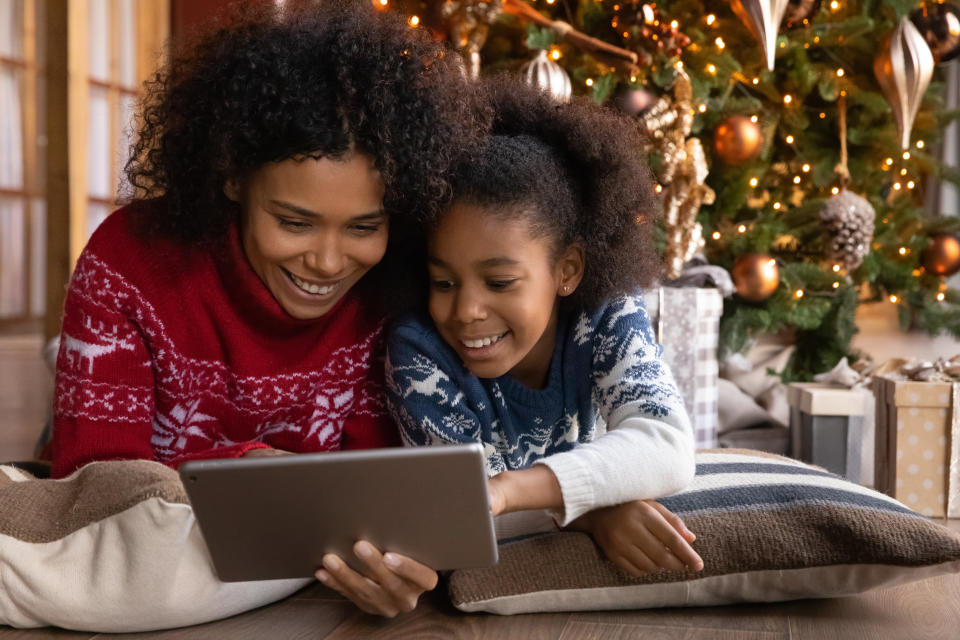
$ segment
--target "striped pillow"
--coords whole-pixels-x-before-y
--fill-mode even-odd
[[[764,602],[842,596],[960,571],[960,535],[915,513],[896,500],[809,465],[788,458],[747,450],[722,449],[697,452],[697,475],[688,490],[660,501],[680,516],[697,536],[694,546],[706,564],[702,573],[665,571],[633,579],[608,562],[586,533],[556,532],[501,543],[499,563],[495,567],[454,571],[449,579],[449,592],[454,605],[461,610],[511,614],[532,612],[720,605],[739,602]]]

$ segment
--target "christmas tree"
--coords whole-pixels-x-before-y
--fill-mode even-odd
[[[791,331],[798,348],[782,376],[785,380],[808,379],[849,354],[857,304],[884,299],[899,307],[902,326],[960,335],[960,292],[947,287],[944,278],[960,269],[960,218],[932,216],[922,208],[924,186],[931,175],[960,185],[960,170],[942,165],[930,154],[945,126],[960,114],[943,109],[940,64],[960,53],[960,11],[955,5],[898,0],[669,0],[656,3],[633,0],[522,0],[419,2],[412,0],[374,0],[376,5],[404,11],[413,27],[431,29],[464,56],[467,74],[513,70],[563,98],[565,92],[584,94],[629,113],[650,136],[649,160],[661,183],[665,212],[664,245],[667,276],[675,276],[696,251],[731,271],[738,293],[726,300],[720,338],[721,353],[742,350],[756,333]]]

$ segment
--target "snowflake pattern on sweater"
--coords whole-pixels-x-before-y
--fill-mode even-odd
[[[261,443],[295,452],[336,450],[344,446],[345,432],[355,435],[353,446],[383,446],[395,443],[395,431],[382,400],[382,323],[365,315],[360,301],[348,294],[328,316],[311,324],[287,317],[247,264],[234,228],[223,252],[200,251],[140,238],[128,229],[133,212],[126,210],[113,214],[94,235],[77,264],[68,290],[54,393],[54,474],[60,476],[93,459],[146,458],[174,465],[191,458],[236,456]]]
[[[485,447],[488,474],[524,468],[543,458],[573,449],[580,443],[589,442],[628,414],[686,424],[685,411],[671,374],[661,360],[661,347],[657,344],[641,296],[619,296],[594,313],[560,317],[547,387],[541,390],[528,389],[508,375],[493,379],[476,378],[460,360],[455,351],[443,341],[427,317],[409,317],[394,326],[388,339],[387,394],[389,409],[401,426],[402,438],[410,446],[481,441]]]

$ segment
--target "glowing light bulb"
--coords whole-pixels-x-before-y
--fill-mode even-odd
[[[819,117],[820,119],[824,119],[826,118],[826,114],[824,112],[820,112]]]
[[[839,188],[835,186],[831,189],[831,193],[834,195],[840,194],[839,193]]]
[[[941,302],[945,299],[945,294],[942,292],[938,292],[936,296],[936,299]]]
[[[838,68],[836,72],[836,75],[839,77],[843,77],[845,72],[844,73],[844,69],[840,68]]]
[[[758,77],[754,77],[752,80],[752,84],[756,85],[759,83],[759,79]]]
[[[898,297],[895,295],[890,295],[889,297],[889,301],[892,303],[896,304],[898,301]]]
[[[798,176],[795,176],[793,180],[794,184],[800,184],[801,182],[801,176],[797,175]]]
[[[811,166],[812,165],[804,163],[806,164],[802,165],[802,171],[806,173],[806,172],[810,172],[811,168]]]
[[[900,175],[902,176],[906,176],[907,174],[907,169],[904,168],[900,170]]]
[[[757,177],[752,177],[749,181],[749,183],[751,187],[755,187],[758,185],[759,181]]]
[[[783,205],[779,202],[775,202],[773,205],[773,209],[776,210],[780,210],[782,206]]]
[[[785,140],[787,143],[788,144],[793,144],[795,139],[794,138],[792,135],[787,135],[785,139]]]
[[[799,289],[795,291],[795,297],[798,298],[798,299],[803,297],[804,295],[804,291],[801,289]]]
[[[902,246],[901,246],[898,251],[901,256],[903,256],[907,254],[908,250],[906,247]]]
[[[663,189],[663,186],[659,184],[657,184],[655,188],[655,190],[657,193],[661,193]]]
[[[842,267],[838,264],[834,264],[832,268],[833,271],[835,272],[839,272],[841,268]]]
[[[711,63],[706,66],[706,71],[712,75],[716,74],[717,69],[715,65]]]
[[[719,240],[721,237],[721,235],[719,231],[714,231],[716,232],[713,232],[712,236],[714,240]]]
[[[793,99],[791,95],[787,94],[783,96],[783,101],[786,105],[791,103]]]
[[[837,0],[833,0],[830,4],[830,8],[832,11],[836,11],[840,8],[840,4]]]
[[[909,160],[911,156],[909,151],[905,151],[904,153],[903,151],[902,158],[905,160]]]
[[[888,158],[884,161],[887,166],[891,166],[892,165],[894,161],[893,158]]]
[[[409,22],[410,26],[415,27],[419,24],[420,20],[418,16],[414,15],[409,18]]]
[[[840,284],[840,282],[838,281],[834,281],[832,285],[834,289],[839,288]]]
[[[715,22],[717,17],[713,14],[709,14],[706,18],[706,24],[712,26]]]
[[[716,46],[721,50],[725,48],[725,44],[722,38],[723,37],[716,37],[715,42]]]
[[[902,188],[901,183],[897,182],[893,184],[893,189],[898,191]]]
[[[670,25],[672,29],[678,29],[679,25],[679,22],[676,20],[672,20],[674,21],[671,21]]]
[[[924,141],[922,140],[917,140],[915,144],[918,149],[923,149],[925,145]]]
[[[739,225],[737,229],[739,233],[745,233],[746,231],[746,226],[742,224],[740,225]]]
[[[757,123],[759,119],[757,115],[751,115],[750,117],[750,121],[754,123]]]
[[[550,52],[550,57],[554,60],[559,60],[562,56],[562,52],[557,48],[552,48]]]
[[[707,108],[706,104],[702,103],[699,105],[698,106],[698,110],[701,114],[702,113],[706,112]]]
[[[912,181],[908,181],[907,185],[907,189],[912,189],[916,186],[914,181],[910,180]]]
[[[592,78],[587,78],[585,82],[586,86],[591,87],[593,86],[594,82]]]

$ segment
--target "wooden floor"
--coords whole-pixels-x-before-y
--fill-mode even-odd
[[[445,601],[442,590],[425,595],[416,611],[388,622],[362,613],[336,594],[315,584],[278,603],[215,623],[163,632],[113,635],[73,632],[56,629],[18,630],[0,626],[0,640],[40,640],[50,638],[162,638],[166,639],[221,638],[232,640],[286,638],[447,638],[559,640],[682,639],[691,640],[860,639],[947,640],[960,638],[960,573],[842,599],[801,601],[777,604],[618,612],[525,615],[508,617],[458,613]],[[0,459],[28,459],[47,413],[52,382],[40,356],[41,341],[33,336],[0,336]],[[960,519],[947,523],[953,529],[960,532]]]

